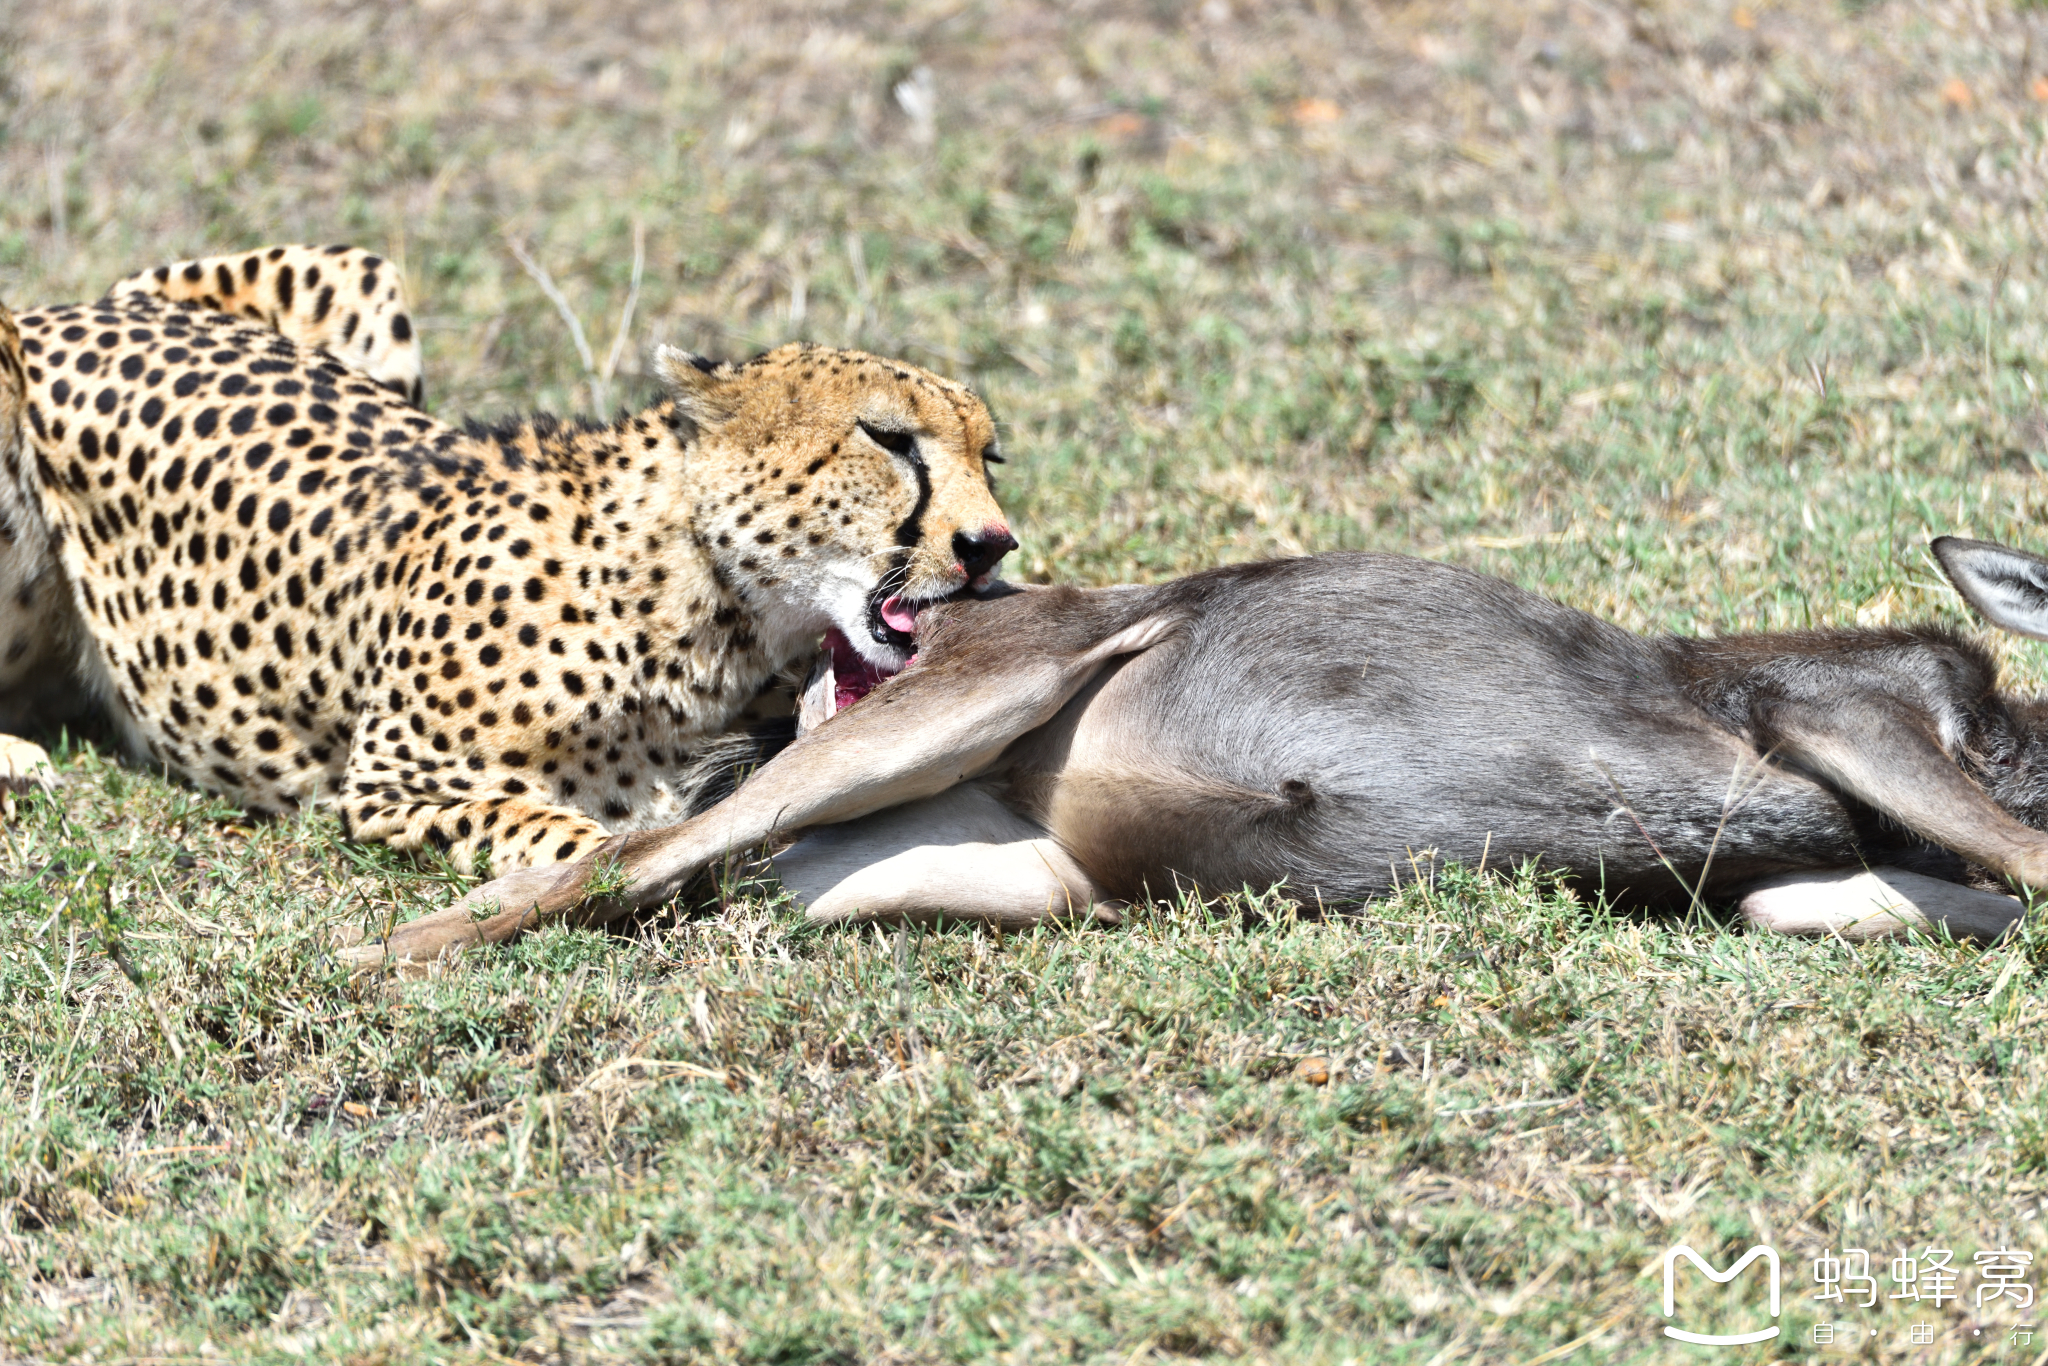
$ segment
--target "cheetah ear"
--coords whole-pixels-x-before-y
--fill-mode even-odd
[[[733,371],[730,366],[664,344],[654,354],[654,371],[676,402],[683,415],[697,426],[718,426],[730,418],[736,407],[732,390]]]

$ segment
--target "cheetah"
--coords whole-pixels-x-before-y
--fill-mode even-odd
[[[163,267],[132,279],[98,302],[0,314],[0,703],[0,717],[30,716],[48,688],[96,699],[129,754],[266,815],[331,802],[351,838],[443,853],[458,870],[499,872],[572,860],[609,836],[689,815],[694,758],[821,642],[872,679],[901,669],[914,653],[920,609],[984,587],[1015,541],[993,495],[988,466],[1001,460],[989,411],[967,388],[898,360],[799,342],[734,365],[658,348],[662,400],[609,422],[530,418],[457,429],[418,410],[419,355],[392,267],[347,249],[278,248]]]
[[[399,276],[378,257],[355,248],[277,246],[236,259],[178,262],[122,279],[106,291],[109,299],[147,293],[257,320],[302,344],[320,349],[345,368],[374,381],[420,408],[424,401],[423,368]],[[0,490],[0,604],[0,621],[13,625],[0,639],[0,788],[48,782],[52,773],[42,748],[11,734],[32,723],[74,720],[90,709],[93,699],[82,697],[60,656],[74,644],[43,615],[60,584],[46,555],[10,553],[17,531],[8,490]],[[7,393],[0,392],[0,434],[13,432]]]

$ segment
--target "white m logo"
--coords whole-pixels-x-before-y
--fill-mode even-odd
[[[1663,1313],[1668,1318],[1675,1313],[1674,1274],[1677,1261],[1682,1255],[1715,1283],[1728,1284],[1753,1262],[1761,1259],[1767,1264],[1769,1283],[1769,1314],[1774,1320],[1780,1313],[1779,1261],[1774,1249],[1764,1245],[1753,1246],[1725,1272],[1718,1271],[1688,1245],[1675,1245],[1663,1257]],[[1689,1343],[1703,1345],[1735,1345],[1758,1342],[1776,1337],[1781,1329],[1775,1324],[1767,1328],[1742,1334],[1697,1334],[1666,1325],[1665,1336]]]

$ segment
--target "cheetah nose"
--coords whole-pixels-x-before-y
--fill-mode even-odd
[[[977,533],[958,532],[954,535],[952,545],[956,558],[970,580],[979,579],[990,570],[1010,551],[1016,548],[1018,544],[1008,527],[1000,523],[989,523]]]

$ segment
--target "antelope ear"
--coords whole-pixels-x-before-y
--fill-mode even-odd
[[[699,426],[718,426],[731,417],[736,407],[732,391],[734,372],[731,366],[669,346],[660,346],[654,356],[654,371],[687,418]]]
[[[1931,548],[1947,578],[1986,621],[2002,629],[2038,639],[2048,639],[2048,559],[1990,542],[1946,536],[1933,540]]]

